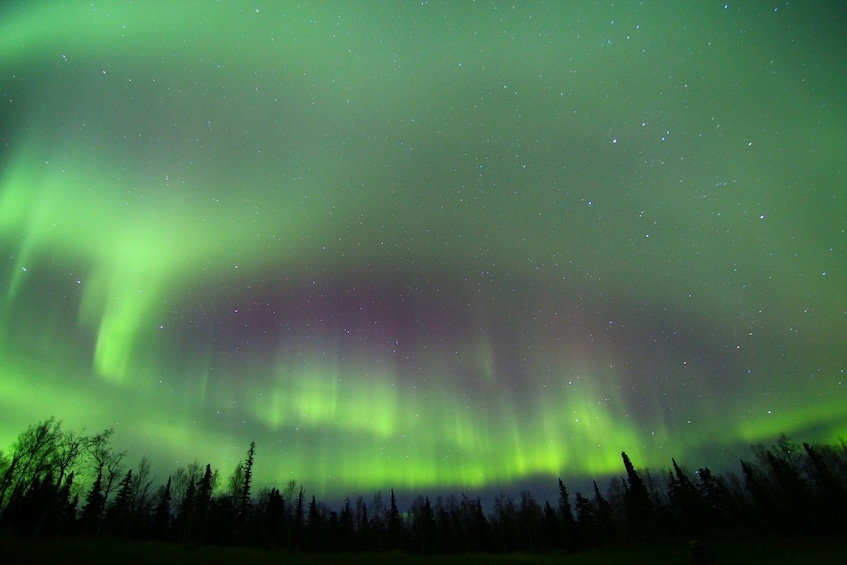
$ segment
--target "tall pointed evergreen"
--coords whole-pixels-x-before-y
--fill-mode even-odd
[[[723,529],[728,523],[729,515],[729,510],[728,506],[730,497],[725,485],[715,477],[708,467],[704,467],[697,471],[699,481],[697,486],[703,505],[704,518],[711,528],[715,530]]]
[[[598,543],[599,539],[596,517],[596,509],[589,499],[583,496],[578,490],[575,496],[576,521],[582,542],[589,545]]]
[[[704,510],[701,497],[699,492],[685,471],[678,465],[676,461],[672,458],[673,471],[668,474],[668,491],[673,521],[668,525],[679,533],[693,535],[702,531],[705,526],[704,519]]]
[[[601,493],[596,481],[593,481],[594,499],[597,511],[597,516],[598,526],[602,543],[609,543],[613,541],[615,537],[616,527],[614,515],[611,505]]]
[[[80,520],[82,529],[87,534],[96,536],[98,532],[101,519],[105,504],[105,498],[102,487],[102,473],[98,473],[95,481],[86,495],[85,502]]]
[[[339,523],[340,545],[343,551],[353,549],[353,541],[355,534],[355,525],[352,507],[349,498],[346,498],[340,514]]]
[[[194,521],[195,537],[201,542],[204,540],[209,520],[209,515],[211,510],[214,475],[210,464],[207,464],[203,475],[197,485],[194,503]]]
[[[172,498],[171,487],[172,483],[170,475],[166,484],[162,489],[159,496],[159,500],[154,512],[154,522],[153,526],[154,536],[160,540],[167,540],[169,536],[169,532],[171,517],[171,502]]]
[[[400,547],[401,542],[402,528],[399,511],[397,505],[393,487],[390,491],[390,506],[389,510],[387,531],[388,535],[388,547],[392,549]]]
[[[297,545],[301,546],[302,542],[302,538],[305,516],[305,488],[301,485],[299,489],[294,508],[293,525],[294,535]]]
[[[621,453],[627,476],[627,486],[625,504],[625,510],[627,522],[627,528],[631,535],[637,538],[643,538],[649,534],[654,527],[654,509],[648,490],[625,452]]]
[[[285,503],[282,495],[277,488],[273,488],[269,491],[268,500],[265,508],[263,520],[265,543],[271,545],[281,544],[284,538],[282,534],[285,521]]]
[[[579,537],[567,490],[561,478],[558,479],[559,501],[559,513],[562,526],[562,538],[563,546],[569,548],[576,548],[579,544]]]
[[[109,506],[105,516],[106,527],[111,531],[113,535],[120,537],[127,537],[132,526],[131,522],[132,510],[132,469],[129,469],[121,481],[120,481],[116,495]]]
[[[250,494],[252,482],[253,469],[255,453],[255,439],[250,444],[245,461],[244,466],[243,484],[241,488],[240,497],[238,501],[238,518],[241,525],[244,523],[250,502]]]
[[[307,521],[307,536],[306,545],[308,549],[313,550],[319,547],[322,525],[322,521],[315,495],[312,495],[311,500],[308,506]]]
[[[196,491],[197,489],[194,477],[191,477],[183,501],[181,502],[177,518],[178,528],[178,536],[180,541],[186,541],[192,539],[193,531],[193,524],[195,516]]]

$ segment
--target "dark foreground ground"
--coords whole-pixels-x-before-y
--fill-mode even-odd
[[[648,565],[689,563],[688,543],[658,545],[633,548],[610,548],[584,551],[573,554],[468,554],[437,556],[420,556],[401,553],[309,554],[242,548],[222,548],[172,545],[157,543],[126,543],[72,539],[22,539],[0,536],[0,562],[7,564],[95,564],[124,565],[148,563],[165,564],[270,564],[315,565],[341,563],[350,564],[422,564],[434,562],[459,565],[538,564],[598,565],[605,564]],[[751,541],[723,540],[705,543],[707,549],[715,564],[773,565],[784,564],[843,565],[847,562],[847,541],[837,537],[815,538],[777,538]]]

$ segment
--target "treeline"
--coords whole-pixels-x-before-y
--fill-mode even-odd
[[[90,435],[64,430],[59,422],[52,419],[32,426],[19,435],[9,454],[0,454],[0,527],[27,536],[69,536],[222,545],[246,545],[318,552],[403,550],[418,553],[540,551],[571,551],[612,544],[668,539],[691,539],[737,533],[753,534],[778,532],[800,534],[835,533],[847,530],[847,444],[796,446],[783,435],[771,447],[753,446],[750,460],[742,460],[740,474],[715,475],[707,467],[690,472],[673,460],[670,468],[659,473],[635,468],[626,453],[622,453],[623,472],[602,490],[595,481],[591,492],[570,495],[561,478],[558,483],[558,501],[540,503],[526,490],[516,499],[502,492],[494,498],[492,511],[486,513],[479,498],[449,496],[433,499],[419,495],[403,513],[398,508],[393,489],[385,500],[380,492],[368,498],[347,499],[339,509],[329,508],[294,480],[280,488],[253,489],[252,481],[256,446],[251,442],[244,459],[225,480],[212,466],[194,464],[179,468],[162,484],[156,484],[146,457],[133,469],[124,464],[125,453],[111,447],[112,430]]]

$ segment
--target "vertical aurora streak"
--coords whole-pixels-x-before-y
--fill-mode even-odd
[[[784,433],[810,441],[830,441],[847,434],[845,387],[847,328],[847,70],[844,5],[834,2],[809,7],[765,2],[643,6],[602,2],[451,3],[116,2],[17,2],[0,9],[0,439],[5,446],[28,424],[54,415],[71,426],[112,427],[133,458],[148,453],[163,474],[198,457],[228,473],[253,438],[257,439],[257,483],[282,485],[292,476],[319,494],[341,495],[381,488],[482,488],[535,477],[582,477],[618,472],[620,450],[645,466],[664,467],[672,456],[695,465],[735,461],[739,447]]]

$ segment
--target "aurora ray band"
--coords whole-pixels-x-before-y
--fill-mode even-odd
[[[766,3],[661,7],[588,3],[461,4],[235,3],[17,2],[0,7],[0,94],[0,439],[6,447],[26,425],[54,416],[70,427],[115,427],[115,440],[137,458],[147,453],[163,473],[197,458],[229,471],[255,437],[259,451],[255,480],[273,486],[295,478],[317,493],[335,495],[389,488],[484,488],[539,477],[589,477],[617,473],[622,449],[643,466],[664,467],[674,457],[691,465],[734,464],[742,447],[786,433],[806,441],[833,441],[847,433],[844,344],[847,339],[847,270],[845,174],[847,85],[842,13],[834,6],[764,8]]]

